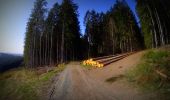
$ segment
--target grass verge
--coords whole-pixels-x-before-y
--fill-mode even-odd
[[[41,96],[41,92],[47,87],[50,82],[51,79],[58,73],[64,70],[65,66],[64,65],[60,65],[57,67],[53,68],[53,70],[41,74],[37,74],[37,70],[33,70],[24,68],[20,68],[13,70],[8,71],[0,74],[0,100],[39,100]]]
[[[161,76],[160,74],[156,73],[156,71],[158,71],[169,77],[170,77],[170,51],[156,50],[149,50],[151,51],[147,51],[143,56],[140,63],[134,68],[128,71],[126,75],[128,79],[130,82],[134,82],[138,85],[144,90],[148,90],[152,91],[159,90],[162,92],[166,93],[170,93],[170,80],[166,78]]]

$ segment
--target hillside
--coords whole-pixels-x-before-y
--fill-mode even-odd
[[[5,71],[9,69],[17,67],[22,63],[23,59],[22,55],[9,54],[5,53],[0,53],[0,72]]]

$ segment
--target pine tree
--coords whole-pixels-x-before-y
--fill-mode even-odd
[[[44,36],[46,43],[45,48],[46,48],[45,53],[46,57],[45,58],[47,59],[46,62],[47,65],[51,65],[55,63],[59,63],[58,58],[59,60],[59,48],[58,46],[60,45],[59,41],[61,37],[61,28],[60,30],[61,25],[59,24],[61,24],[60,19],[61,19],[59,15],[60,13],[60,7],[58,3],[55,3],[53,7],[50,11],[46,20],[46,30]]]
[[[43,34],[44,28],[44,24],[46,8],[45,9],[46,3],[46,1],[44,0],[36,0],[36,2],[34,4],[34,10],[33,8],[32,13],[27,24],[27,29],[26,34],[25,41],[24,56],[26,65],[30,67],[34,67],[39,65],[40,63],[40,59],[42,58],[38,57],[42,54],[40,54],[41,49],[40,45],[41,47],[41,38]]]
[[[169,19],[170,21],[169,10],[169,5],[168,0],[136,0],[137,4],[136,8],[138,15],[139,15],[141,24],[142,30],[144,34],[145,44],[147,48],[152,48],[162,46],[166,44],[169,44],[170,37],[169,33],[170,25]]]
[[[78,6],[75,4],[74,4],[72,0],[63,0],[62,4],[61,5],[61,15],[60,13],[62,20],[61,18],[62,22],[62,35],[61,52],[61,62],[69,60],[73,60],[77,59],[79,54],[80,38],[80,30],[78,18],[78,11],[77,13]]]
[[[116,3],[106,14],[102,13],[98,13],[93,10],[91,11],[87,11],[87,12],[84,19],[84,23],[86,27],[86,31],[85,34],[88,38],[89,46],[88,55],[89,53],[91,57],[93,57],[105,55],[109,55],[118,53],[122,53],[132,51],[138,50],[143,48],[143,38],[140,30],[136,21],[135,17],[133,13],[130,9],[126,1],[122,0],[117,0]]]

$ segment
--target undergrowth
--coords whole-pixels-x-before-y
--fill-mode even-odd
[[[130,82],[134,82],[144,90],[152,90],[150,91],[160,90],[161,92],[168,93],[166,92],[170,93],[170,80],[164,77],[163,77],[155,71],[158,71],[169,77],[170,77],[170,53],[169,51],[157,50],[149,50],[151,51],[147,51],[143,56],[140,63],[134,68],[128,71],[126,75],[128,79]]]

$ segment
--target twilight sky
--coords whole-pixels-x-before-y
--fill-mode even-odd
[[[0,52],[12,53],[19,54],[23,54],[24,41],[26,28],[26,24],[30,15],[31,11],[33,8],[33,4],[35,0],[0,0]],[[101,11],[105,12],[110,9],[110,7],[114,4],[116,0],[73,0],[79,7],[78,11],[79,13],[79,17],[81,32],[84,33],[85,26],[84,28],[83,21],[84,17],[87,10],[91,10],[93,9],[97,11],[97,12],[101,12]],[[48,3],[47,8],[51,8],[55,2],[61,3],[62,0],[47,0]],[[135,4],[134,0],[126,0],[128,3],[133,12],[135,13]]]

